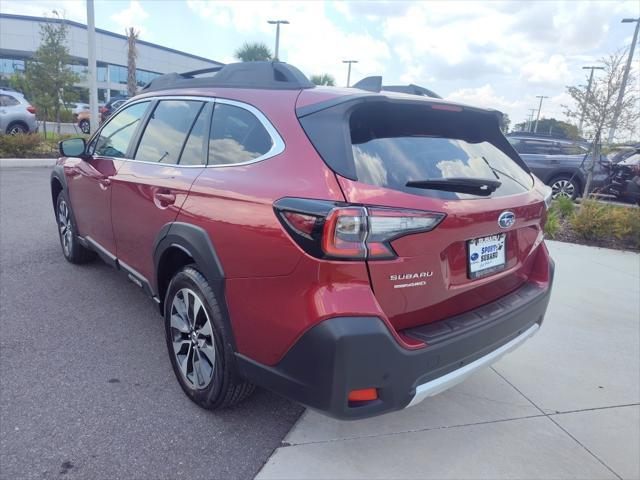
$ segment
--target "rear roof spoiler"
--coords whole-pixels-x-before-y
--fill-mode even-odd
[[[370,76],[364,78],[353,85],[353,88],[355,88],[371,92],[378,93],[382,91],[390,91],[428,97],[441,99],[442,97],[433,91],[423,87],[414,84],[404,85],[382,85],[382,76]]]

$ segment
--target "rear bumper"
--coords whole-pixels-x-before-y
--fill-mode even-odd
[[[491,364],[510,351],[516,348],[537,331],[542,322],[550,296],[554,265],[549,261],[549,282],[542,286],[536,283],[528,283],[503,298],[472,311],[442,321],[402,332],[426,342],[427,347],[411,350],[401,347],[382,321],[375,317],[343,317],[326,320],[307,331],[294,345],[276,366],[262,365],[242,355],[236,354],[241,373],[251,381],[331,416],[342,419],[355,419],[368,417],[404,408],[415,404],[428,396],[437,394],[459,382],[474,372]],[[378,391],[378,400],[350,405],[347,399],[350,391],[373,387]]]

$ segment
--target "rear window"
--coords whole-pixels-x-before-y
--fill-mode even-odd
[[[327,120],[324,125],[316,119],[311,121],[302,119],[301,123],[319,152],[328,164],[341,175],[372,185],[398,190],[413,194],[447,199],[466,198],[482,198],[474,195],[410,187],[406,186],[407,182],[456,178],[468,178],[498,180],[501,184],[492,196],[512,195],[528,191],[533,185],[532,178],[500,131],[496,117],[490,113],[471,111],[444,111],[432,109],[429,104],[378,102],[359,104],[346,113],[348,127],[345,131],[347,152],[340,161],[335,160],[340,156],[335,146],[335,140],[339,132],[329,137],[328,124],[336,122],[335,114],[325,113]],[[333,140],[334,146],[326,145],[318,133]]]

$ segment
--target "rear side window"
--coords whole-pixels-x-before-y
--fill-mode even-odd
[[[560,149],[562,154],[567,155],[583,155],[586,153],[586,149],[583,148],[577,145],[561,145]]]
[[[557,155],[561,153],[559,146],[553,142],[532,140],[521,140],[515,147],[518,153],[525,154],[555,155]]]
[[[126,108],[111,118],[109,122],[100,130],[99,135],[94,141],[95,145],[94,155],[103,156],[118,158],[122,158],[126,157],[129,144],[140,122],[143,117],[150,102],[140,102]]]
[[[217,102],[214,109],[209,146],[209,165],[230,165],[248,162],[266,154],[272,148],[272,138],[260,121],[248,110],[235,106]]]
[[[15,98],[9,95],[0,95],[0,106],[2,106],[6,107],[19,105],[20,102]]]
[[[209,126],[211,113],[213,107],[213,103],[209,102],[201,111],[191,131],[179,160],[179,165],[205,165],[207,162],[207,153],[206,149],[208,141]]]
[[[177,164],[182,148],[193,125],[199,113],[203,106],[203,102],[182,100],[166,100],[158,103],[149,120],[142,136],[134,158],[137,160],[156,163]]]

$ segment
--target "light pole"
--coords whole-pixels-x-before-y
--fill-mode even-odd
[[[536,109],[534,108],[528,110],[531,112],[529,113],[527,129],[527,132],[531,132],[531,128],[533,124],[533,116],[535,111],[536,113]]]
[[[97,70],[96,59],[95,21],[94,10],[94,4],[93,0],[87,0],[86,4],[87,8],[87,24],[88,46],[88,58],[90,110],[90,132],[92,133],[96,131],[99,125],[98,110]]]
[[[269,25],[270,24],[275,24],[276,26],[275,54],[274,57],[275,60],[279,60],[279,47],[280,25],[283,24],[289,24],[290,22],[286,20],[268,20]]]
[[[586,92],[581,115],[579,123],[579,127],[578,127],[580,135],[582,135],[583,123],[587,105],[589,100],[594,73],[594,70],[603,70],[605,67],[593,66],[583,66],[582,69],[587,69],[591,70],[588,83],[587,90]]]
[[[638,18],[626,18],[621,21],[621,23],[636,23],[636,25],[626,65],[615,109],[613,118],[608,137],[608,143],[612,143],[614,137],[618,119],[620,114],[626,86],[636,43],[637,43],[638,35],[640,27],[640,17]]]
[[[349,64],[348,65],[348,70],[347,83],[347,87],[351,86],[350,85],[350,81],[351,67],[353,63],[358,63],[358,61],[356,60],[343,60],[342,64],[343,63]]]
[[[535,97],[538,98],[540,98],[539,107],[538,107],[536,119],[534,129],[534,133],[537,133],[537,129],[540,115],[542,102],[544,98],[550,98],[547,96],[539,95]]]

